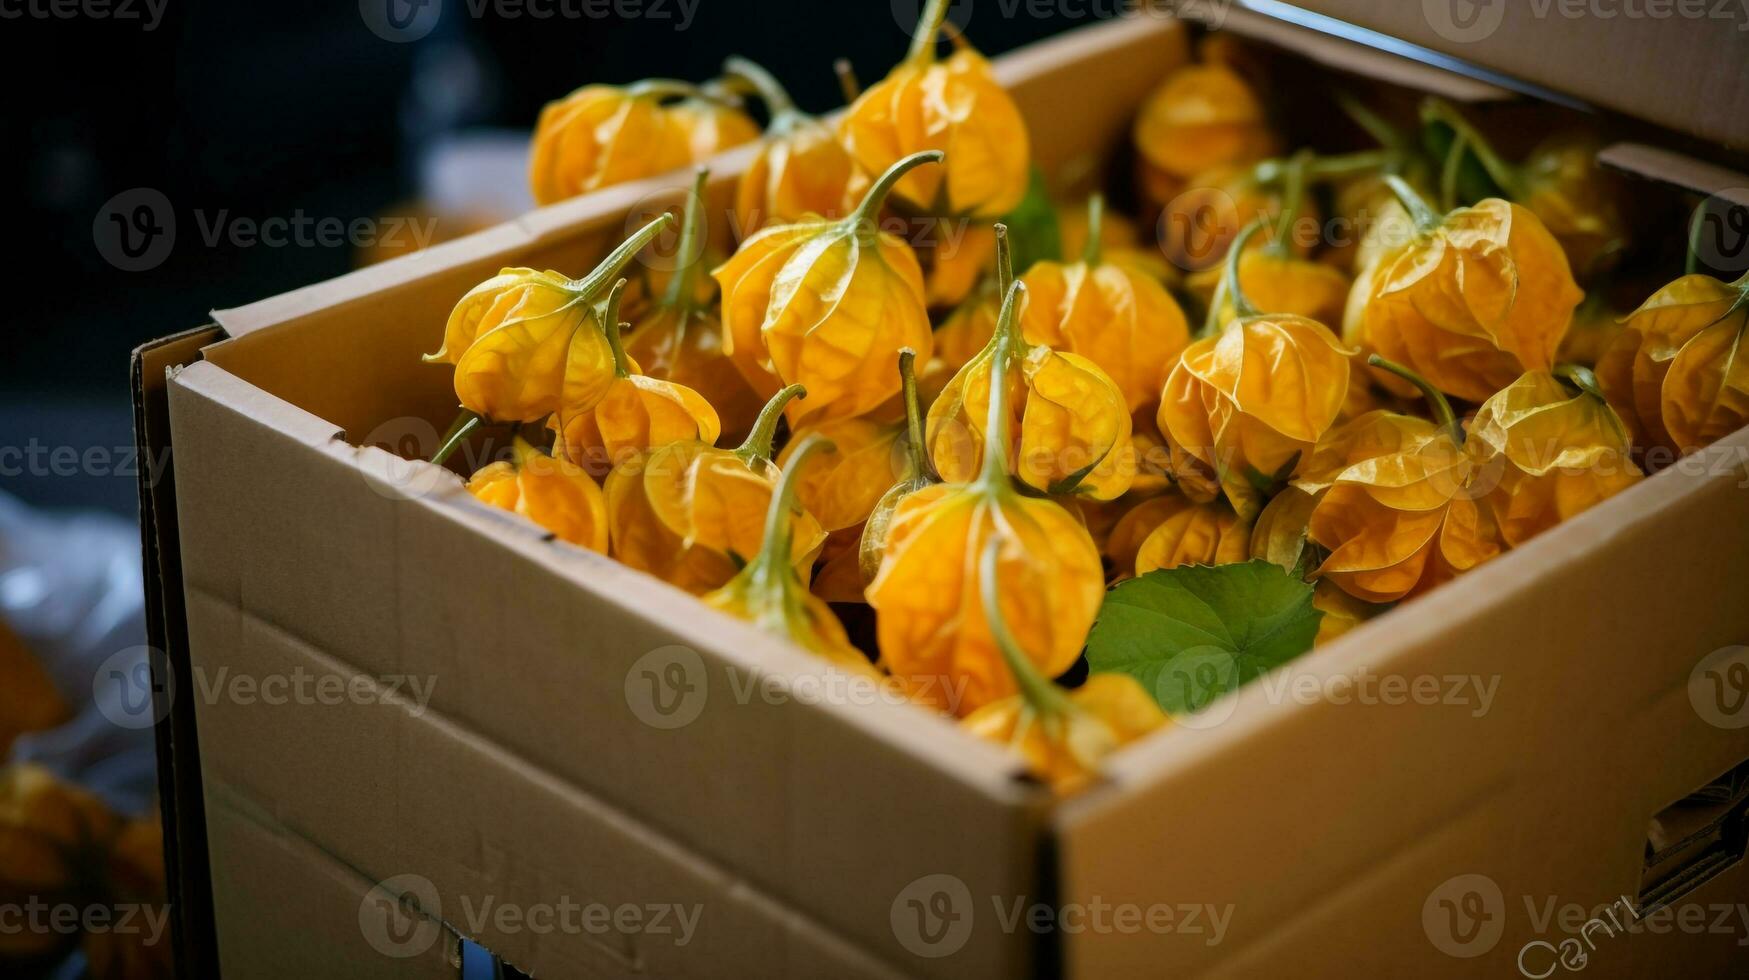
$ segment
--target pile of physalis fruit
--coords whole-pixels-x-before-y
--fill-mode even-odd
[[[704,171],[680,215],[662,213],[583,275],[508,268],[459,299],[433,361],[451,364],[462,414],[434,459],[444,461],[477,430],[499,426],[511,451],[471,472],[471,493],[778,634],[851,675],[868,675],[1014,749],[1059,792],[1085,784],[1109,752],[1399,603],[1498,556],[1749,420],[1748,281],[1683,274],[1622,316],[1580,288],[1607,282],[1629,239],[1619,189],[1595,164],[1593,137],[1559,134],[1513,163],[1452,107],[1430,100],[1406,123],[1332,92],[1332,103],[1376,144],[1336,155],[1283,151],[1257,58],[1216,35],[1150,95],[1132,127],[1137,215],[1105,213],[1100,195],[1056,208],[1031,166],[1023,117],[984,59],[955,32],[938,52],[945,2],[931,0],[909,55],[830,123],[800,112],[768,72],[738,57],[710,84],[589,85],[546,107],[533,138],[531,184],[542,203],[696,164],[732,144],[759,142],[722,222],[706,219]],[[664,232],[679,239],[675,269],[634,261]],[[1322,216],[1347,216],[1354,241],[1324,241]],[[764,133],[740,107],[748,96],[764,104]]]

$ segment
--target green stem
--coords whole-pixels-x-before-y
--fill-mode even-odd
[[[464,410],[452,424],[443,441],[431,460],[434,465],[443,465],[459,446],[463,444],[470,433],[484,423],[484,417],[471,411]]]
[[[620,277],[609,292],[603,316],[603,327],[612,353],[616,377],[625,378],[631,376],[630,360],[623,346],[619,316],[621,297],[628,281]]]
[[[976,485],[987,490],[1008,487],[1009,414],[1007,382],[1018,330],[1014,325],[1020,304],[1026,296],[1025,283],[1013,282],[1004,296],[993,338],[994,353],[991,367],[982,466]]]
[[[676,256],[683,264],[675,271],[662,302],[664,306],[677,311],[691,311],[696,304],[696,283],[698,271],[704,267],[705,236],[704,227],[705,197],[709,174],[707,168],[699,167],[696,172],[691,196],[685,207]]]
[[[944,157],[943,152],[937,149],[917,152],[900,159],[887,168],[870,188],[847,221],[858,227],[873,227],[873,219],[895,184],[910,170],[925,163],[939,163]]]
[[[1483,135],[1449,103],[1436,98],[1429,98],[1422,105],[1423,120],[1440,122],[1452,129],[1455,136],[1468,142],[1471,150],[1492,179],[1509,198],[1517,199],[1523,197],[1521,180],[1517,169],[1498,155]]]
[[[1384,180],[1409,214],[1418,232],[1427,234],[1437,228],[1441,219],[1418,193],[1400,177],[1394,174],[1386,174]]]
[[[1335,97],[1338,105],[1345,114],[1383,148],[1401,153],[1407,145],[1407,139],[1399,130],[1349,93],[1339,91]]]
[[[992,638],[1015,680],[1022,697],[1032,709],[1041,714],[1065,714],[1076,710],[1074,703],[1053,683],[1042,675],[1032,661],[1024,653],[1010,631],[1000,607],[1000,594],[998,578],[1000,541],[991,535],[980,558],[979,579],[981,601]]]
[[[906,347],[899,350],[899,360],[907,439],[907,452],[913,478],[933,477],[925,448],[924,420],[914,370],[916,355],[913,349]]]
[[[604,286],[618,278],[625,266],[645,247],[672,224],[674,219],[671,214],[663,213],[641,228],[611,252],[609,256],[583,279],[571,281],[570,287],[584,302],[591,302]]]
[[[1604,397],[1599,381],[1591,369],[1576,363],[1563,363],[1552,369],[1555,375],[1568,381],[1583,392],[1600,398]]]
[[[705,92],[696,85],[676,79],[654,78],[637,81],[627,86],[625,92],[632,97],[642,97],[667,98],[671,97],[690,98],[709,98]]]
[[[793,522],[791,515],[796,506],[796,485],[799,481],[798,475],[808,458],[815,453],[834,450],[836,445],[816,432],[805,437],[783,467],[768,507],[762,544],[753,563],[765,569],[788,568],[793,536]]]
[[[833,68],[838,81],[847,106],[856,102],[861,93],[861,87],[853,66],[847,58],[840,57],[834,60]]]
[[[1274,239],[1265,246],[1271,253],[1285,256],[1290,254],[1289,244],[1294,226],[1303,208],[1307,169],[1312,157],[1310,151],[1301,151],[1288,160],[1284,172],[1283,201]]]
[[[1218,329],[1221,312],[1226,302],[1228,294],[1227,279],[1224,268],[1223,273],[1218,280],[1203,322],[1195,339],[1199,339],[1212,335]]]
[[[759,64],[741,56],[729,56],[724,63],[724,73],[740,78],[750,84],[765,103],[770,117],[774,122],[780,115],[799,113],[793,100],[775,76]]]
[[[906,60],[910,62],[926,64],[934,60],[937,36],[945,19],[950,0],[928,0],[921,14],[916,32],[913,36]]]
[[[1008,229],[1005,223],[998,222],[994,226],[996,241],[996,265],[998,297],[1005,297],[1009,287],[1014,280],[1011,247],[1008,236]]]
[[[1090,268],[1099,264],[1101,258],[1102,246],[1101,242],[1104,201],[1102,194],[1095,193],[1089,197],[1087,208],[1087,239],[1083,249],[1082,262]]]
[[[1439,190],[1441,207],[1449,213],[1457,207],[1457,185],[1463,161],[1469,146],[1469,140],[1467,135],[1459,133],[1454,139],[1448,151],[1442,167]]]
[[[1374,354],[1368,357],[1368,364],[1400,377],[1414,385],[1428,402],[1437,424],[1446,429],[1456,443],[1463,444],[1463,431],[1446,396],[1419,374],[1402,365]]]
[[[1402,162],[1403,155],[1393,150],[1373,150],[1326,157],[1318,157],[1306,150],[1305,178],[1308,183],[1331,180],[1337,180],[1391,167]],[[1250,173],[1251,180],[1261,184],[1274,184],[1285,177],[1291,164],[1291,159],[1271,158],[1255,164]]]
[[[1263,225],[1265,218],[1259,217],[1248,224],[1233,241],[1225,258],[1225,266],[1221,282],[1221,289],[1234,307],[1236,319],[1256,316],[1261,313],[1250,301],[1241,288],[1238,272],[1243,250],[1248,241]],[[1215,306],[1217,319],[1220,307]]]
[[[806,388],[799,384],[792,384],[779,391],[761,410],[751,430],[743,443],[733,453],[749,463],[756,459],[770,459],[776,427],[784,409],[793,398],[806,398]]]

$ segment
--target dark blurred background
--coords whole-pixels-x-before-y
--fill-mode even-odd
[[[865,81],[877,78],[904,54],[919,0],[425,0],[320,0],[287,4],[226,0],[0,0],[0,77],[8,94],[0,113],[5,184],[16,203],[9,211],[6,305],[9,339],[0,362],[0,487],[32,504],[133,512],[135,486],[121,450],[132,445],[127,382],[127,352],[142,341],[204,323],[210,309],[235,306],[341,274],[358,262],[356,242],[314,239],[273,244],[247,241],[250,222],[363,219],[413,212],[411,202],[436,195],[455,205],[518,209],[528,202],[521,171],[512,166],[543,103],[585,83],[665,76],[697,81],[713,76],[730,52],[752,57],[775,72],[805,109],[824,111],[841,104],[832,59],[847,56]],[[1089,3],[1085,17],[1003,16],[996,0],[985,13],[962,0],[952,13],[982,50],[993,55],[1096,17],[1118,5]],[[176,225],[168,255],[117,256],[117,213],[130,220],[141,199],[168,209]]]

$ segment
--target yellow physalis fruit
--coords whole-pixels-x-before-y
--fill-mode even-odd
[[[666,213],[646,225],[617,248],[583,280],[570,280],[557,273],[509,268],[465,294],[449,317],[442,350],[424,359],[455,364],[455,390],[464,412],[500,422],[540,421],[569,404],[574,412],[588,409],[600,400],[615,377],[612,351],[594,305],[631,259],[674,220]],[[478,423],[477,418],[456,434],[461,435]]]
[[[688,150],[690,163],[701,163],[729,149],[752,142],[760,137],[760,128],[739,106],[737,98],[729,94],[719,80],[706,83],[667,107],[671,122],[683,134]]]
[[[894,515],[902,502],[909,496],[939,481],[925,454],[923,419],[915,370],[915,353],[907,348],[900,352],[901,397],[903,405],[902,457],[894,458],[902,468],[894,481],[890,482],[866,517],[858,546],[858,568],[863,585],[872,582],[879,568]]]
[[[982,466],[971,482],[933,485],[908,494],[898,504],[882,542],[880,565],[866,595],[877,614],[877,632],[883,663],[914,699],[962,716],[1016,692],[1016,679],[996,644],[985,602],[986,591],[1025,652],[1047,678],[1058,676],[1076,661],[1105,593],[1099,552],[1077,517],[1052,500],[1021,495],[1014,487],[1003,448],[1010,445],[1007,373],[1014,368],[1008,347],[1018,339],[1014,321],[1024,284],[1014,283],[1006,295],[998,330]]]
[[[878,230],[875,221],[881,203],[899,178],[919,165],[941,161],[941,153],[928,151],[903,158],[880,176],[851,215],[840,220],[807,219],[798,224],[770,226],[746,240],[730,260],[712,273],[723,290],[724,349],[756,390],[768,389],[778,380],[807,387],[809,398],[791,405],[791,426],[863,415],[898,393],[897,351],[908,346],[927,358],[932,341],[919,264],[910,246],[896,236]]]
[[[513,460],[490,463],[476,472],[467,483],[467,490],[478,499],[502,509],[518,513],[565,541],[606,554],[609,542],[607,516],[602,491],[586,471],[567,460],[548,456],[517,436],[513,444]]]
[[[818,556],[816,568],[808,587],[811,593],[828,603],[847,603],[866,604],[865,590],[866,584],[860,561],[860,545],[864,529],[861,524],[828,534]]]
[[[1393,176],[1386,178],[1410,212],[1417,229],[1410,240],[1382,257],[1370,275],[1357,280],[1356,289],[1366,288],[1360,323],[1364,345],[1387,359],[1401,363],[1449,395],[1479,403],[1528,370],[1548,370],[1582,295],[1574,281],[1563,251],[1536,215],[1520,205],[1493,198],[1439,217],[1406,183]]]
[[[1173,198],[1160,219],[1161,247],[1168,260],[1177,268],[1192,273],[1221,266],[1234,239],[1252,220],[1276,221],[1284,209],[1281,191],[1260,178],[1259,166],[1222,167],[1195,177],[1184,192]],[[1297,234],[1286,239],[1297,254],[1309,255],[1311,242]],[[1318,220],[1311,202],[1302,200],[1298,216],[1314,221]]]
[[[927,0],[907,58],[857,98],[840,121],[838,134],[864,171],[878,174],[922,150],[946,154],[946,167],[905,173],[893,192],[911,210],[933,215],[997,220],[1017,207],[1027,191],[1030,161],[1027,131],[1017,106],[995,78],[989,63],[955,34],[956,51],[944,60],[936,60],[937,37],[949,6],[947,0]]]
[[[1592,373],[1583,368],[1567,365],[1556,372],[1529,372],[1482,404],[1468,426],[1467,447],[1483,468],[1499,468],[1499,484],[1489,498],[1504,544],[1513,547],[1636,483],[1643,476],[1630,457],[1631,444],[1624,426],[1604,398]]]
[[[1190,457],[1217,480],[1243,519],[1255,518],[1262,490],[1290,476],[1336,421],[1346,402],[1351,354],[1325,325],[1301,316],[1259,311],[1236,279],[1243,241],[1230,258],[1222,291],[1238,318],[1187,347],[1163,389],[1158,415],[1159,429],[1174,449]],[[1247,237],[1259,226],[1255,223],[1246,230]]]
[[[1595,370],[1606,352],[1622,332],[1625,318],[1612,309],[1601,294],[1589,294],[1575,312],[1568,331],[1557,353],[1556,362],[1564,364],[1577,364]]]
[[[1684,455],[1693,452],[1749,423],[1749,273],[1729,284],[1702,274],[1687,274],[1657,291],[1626,319],[1622,331],[1600,361],[1596,370],[1608,399],[1640,445]]]
[[[839,218],[851,213],[869,183],[830,125],[799,110],[782,85],[765,68],[745,58],[731,57],[723,65],[727,75],[745,80],[766,104],[769,120],[759,152],[745,170],[737,186],[734,208],[737,236],[744,239],[767,225],[796,223],[809,216]]]
[[[1277,237],[1261,248],[1244,252],[1239,259],[1238,277],[1241,288],[1257,308],[1302,317],[1328,326],[1342,323],[1352,284],[1348,276],[1329,264],[1296,256]],[[1199,272],[1186,282],[1191,291],[1212,301],[1224,271],[1223,267]],[[1229,302],[1221,307],[1219,322],[1223,325],[1235,317]]]
[[[83,902],[81,872],[108,847],[119,827],[119,821],[102,802],[82,789],[63,783],[47,770],[29,763],[0,767],[0,905],[18,909],[33,899],[48,905]],[[0,962],[13,962],[48,956],[63,948],[73,937],[60,930],[14,926],[0,930]]]
[[[1599,165],[1596,159],[1604,144],[1593,134],[1582,132],[1558,132],[1539,143],[1521,165],[1512,165],[1498,155],[1484,136],[1451,105],[1435,98],[1423,103],[1422,114],[1425,121],[1444,123],[1462,141],[1508,198],[1535,214],[1564,251],[1571,270],[1582,279],[1608,270],[1619,258],[1627,243],[1626,223],[1619,208],[1623,193],[1620,183]]]
[[[1100,258],[1106,263],[1125,267],[1169,287],[1175,286],[1180,280],[1178,270],[1171,266],[1152,240],[1145,241],[1134,220],[1118,212],[1107,210],[1102,212],[1098,235]],[[1064,257],[1083,255],[1089,247],[1089,216],[1086,208],[1060,205],[1056,207],[1060,253]]]
[[[933,309],[958,306],[964,302],[993,269],[995,260],[996,238],[993,226],[950,219],[940,219],[935,223],[937,232],[928,251],[929,262],[925,277],[925,294],[927,305]],[[991,306],[999,305],[999,299],[992,299]]]
[[[1178,505],[1167,514],[1168,507],[1161,507],[1154,516],[1162,516],[1161,521],[1145,537],[1135,553],[1134,574],[1139,576],[1153,570],[1188,565],[1216,565],[1245,561],[1248,556],[1249,531],[1226,501],[1194,502],[1180,495],[1170,494],[1160,499],[1173,501]]]
[[[662,445],[683,441],[696,441],[714,446],[721,428],[715,409],[699,394],[684,385],[643,375],[622,344],[618,302],[626,280],[620,280],[609,295],[604,315],[608,340],[613,354],[615,377],[594,407],[579,412],[564,403],[548,423],[556,430],[555,454],[592,471],[604,474],[620,461]]]
[[[1022,318],[1025,341],[1080,355],[1095,364],[1117,385],[1131,412],[1156,400],[1171,366],[1189,342],[1189,329],[1183,313],[1159,281],[1129,267],[1104,261],[1101,253],[1103,198],[1096,194],[1089,200],[1087,247],[1077,263],[1039,261],[1021,277],[1028,287],[1029,302]]]
[[[830,443],[816,434],[802,438],[783,467],[775,492],[771,494],[764,524],[765,538],[754,556],[726,585],[701,597],[707,605],[750,622],[788,640],[840,668],[862,674],[876,675],[865,656],[850,642],[844,628],[825,601],[810,593],[797,571],[791,557],[795,549],[796,474],[811,453],[830,448]]]
[[[1246,80],[1227,64],[1217,62],[1184,66],[1171,73],[1144,101],[1133,124],[1132,139],[1145,164],[1171,177],[1186,180],[1220,166],[1257,160],[1273,155],[1278,141],[1268,122],[1265,106]]]
[[[728,109],[676,109],[664,104],[667,100],[695,98],[700,94],[696,87],[674,80],[650,79],[627,86],[587,85],[543,108],[532,139],[530,158],[530,187],[537,204],[545,205],[620,183],[661,174],[695,162],[694,143],[710,151],[756,138],[757,128],[743,115]]]
[[[724,351],[721,322],[714,308],[715,282],[705,273],[705,190],[709,173],[702,169],[697,174],[683,221],[677,254],[680,264],[673,272],[662,295],[639,316],[624,341],[626,355],[648,376],[696,391],[716,412],[723,438],[736,443],[747,435],[765,398],[751,387]]]
[[[1444,396],[1424,378],[1374,355],[1371,362],[1404,378],[1422,390],[1437,419],[1433,421],[1376,411],[1335,433],[1348,455],[1321,494],[1310,517],[1309,538],[1329,554],[1315,573],[1366,602],[1387,602],[1422,593],[1498,554],[1502,547],[1490,510],[1476,500],[1487,488],[1477,484],[1480,468],[1473,453],[1464,450],[1462,429]],[[1314,460],[1320,469],[1329,461]]]
[[[864,417],[836,420],[798,431],[779,456],[776,463],[786,467],[790,458],[800,451],[806,436],[817,435],[825,442],[798,477],[796,494],[803,508],[829,533],[850,528],[864,523],[882,496],[905,471],[905,422],[887,423]]]
[[[1341,636],[1389,607],[1380,604],[1365,602],[1350,595],[1328,579],[1315,582],[1312,606],[1323,613],[1319,623],[1319,628],[1313,642],[1314,647],[1320,646]]]
[[[1081,494],[1106,501],[1125,493],[1134,477],[1130,416],[1122,391],[1095,363],[1083,356],[1029,343],[1022,335],[1019,322],[997,328],[986,347],[956,373],[928,411],[927,438],[930,458],[944,481],[967,482],[983,468],[982,453],[988,441],[985,425],[991,403],[1005,402],[1004,430],[1012,433],[1007,450],[1016,476],[1031,487],[1052,494]],[[998,288],[1005,290],[1012,279],[1005,226],[998,225]],[[992,378],[1001,374],[1010,388],[1000,399],[992,397]]]
[[[966,364],[989,344],[993,335],[1000,304],[994,280],[987,279],[974,294],[952,310],[934,331],[934,354],[937,364],[951,376]]]
[[[1150,534],[1170,517],[1186,509],[1191,503],[1179,492],[1167,492],[1132,503],[1127,496],[1107,506],[1130,504],[1109,531],[1101,550],[1112,565],[1112,581],[1119,581],[1133,576],[1138,552]]]
[[[109,849],[104,869],[107,890],[106,903],[119,910],[128,905],[162,906],[167,900],[163,833],[156,813],[150,818],[130,821],[121,828]],[[91,980],[170,980],[175,976],[172,937],[166,932],[156,932],[150,928],[129,930],[120,928],[87,932],[82,943]]]
[[[995,586],[999,576],[999,542],[991,540],[980,557],[982,611],[1004,665],[1014,679],[1017,693],[979,707],[961,721],[965,731],[1011,747],[1026,761],[1031,772],[1060,795],[1070,795],[1096,778],[1104,759],[1121,746],[1165,726],[1169,721],[1154,699],[1130,674],[1093,673],[1080,688],[1066,693],[1038,672],[1032,650],[1023,648],[1007,625],[1007,615]]]
[[[778,469],[769,459],[776,425],[787,402],[805,393],[799,385],[783,389],[765,406],[746,440],[737,449],[720,449],[696,440],[669,443],[621,463],[608,476],[604,489],[613,556],[621,562],[699,595],[723,586],[758,553],[764,538],[766,513],[777,482]],[[825,536],[811,515],[799,514],[792,525],[793,561],[800,567],[809,567]]]
[[[0,619],[0,760],[8,757],[13,742],[18,736],[59,726],[70,719],[71,713],[64,699],[43,667],[4,621]]]
[[[1266,560],[1293,573],[1304,573],[1303,565],[1310,557],[1308,546],[1308,526],[1318,497],[1299,486],[1289,484],[1273,496],[1260,512],[1250,531],[1248,553],[1250,558]]]

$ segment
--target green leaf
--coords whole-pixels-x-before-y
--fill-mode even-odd
[[[1034,262],[1047,259],[1057,261],[1062,259],[1061,235],[1056,211],[1051,201],[1042,171],[1034,165],[1031,172],[1027,193],[1020,203],[1002,220],[1008,227],[1013,267],[1017,276],[1028,270]]]
[[[1313,587],[1281,568],[1262,559],[1242,563],[1160,569],[1122,583],[1108,593],[1088,640],[1087,655],[1092,672],[1129,673],[1146,688],[1169,714],[1197,712],[1222,695],[1311,649],[1323,614],[1312,606]]]

